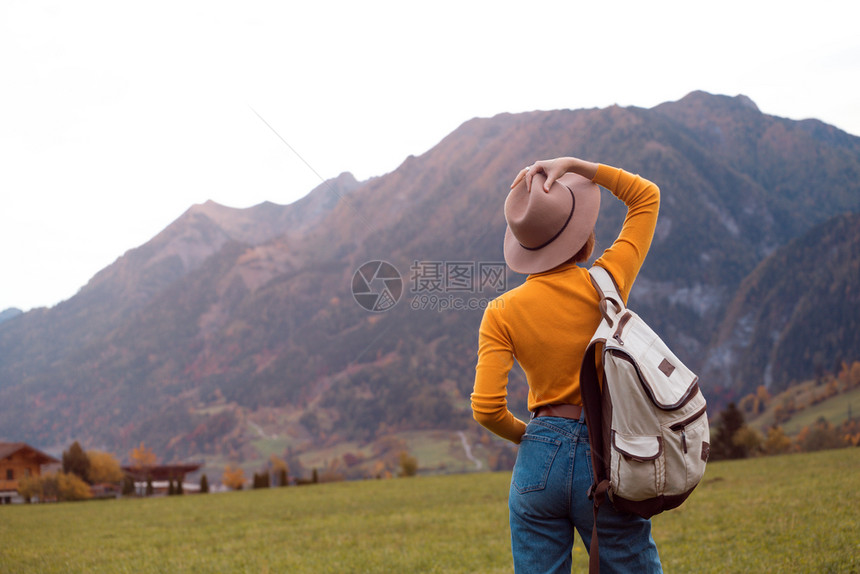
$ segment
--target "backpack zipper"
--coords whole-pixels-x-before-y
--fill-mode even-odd
[[[697,420],[706,413],[706,406],[704,406],[694,414],[679,422],[675,423],[668,428],[675,432],[681,431],[681,443],[684,454],[688,452],[685,429],[687,425]]]
[[[618,327],[612,337],[617,341],[619,345],[623,346],[624,343],[621,337],[621,333],[623,329],[630,320],[632,318],[632,314],[628,311],[623,315],[619,321]]]
[[[702,408],[690,416],[683,420],[675,423],[669,427],[672,431],[676,432],[683,429],[688,425],[696,420],[705,414],[707,406],[703,406]]]

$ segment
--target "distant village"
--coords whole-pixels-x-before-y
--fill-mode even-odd
[[[202,475],[199,482],[188,482],[185,477],[202,467],[199,463],[176,464],[158,464],[155,455],[143,443],[132,451],[130,466],[122,466],[112,454],[94,450],[86,452],[76,442],[58,459],[22,442],[0,442],[0,504],[81,500],[96,498],[118,498],[124,496],[153,496],[209,492],[207,477]]]
[[[262,470],[249,479],[239,465],[227,464],[218,483],[210,484],[206,473],[201,474],[194,481],[187,478],[201,469],[203,463],[158,463],[155,453],[143,443],[131,451],[128,465],[122,466],[113,454],[97,450],[85,451],[76,440],[59,459],[23,442],[0,442],[0,504],[38,503],[135,497],[168,496],[242,490],[249,486],[254,489],[344,480],[345,476],[314,470],[309,478],[290,476],[288,462],[272,454]],[[417,460],[404,452],[399,455],[397,476],[415,476],[418,468]],[[394,474],[384,469],[375,478],[392,478]]]

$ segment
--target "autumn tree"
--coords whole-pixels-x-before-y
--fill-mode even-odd
[[[416,458],[412,456],[406,451],[401,451],[399,457],[400,477],[411,477],[417,475],[418,463]]]
[[[244,486],[245,480],[244,470],[240,467],[235,467],[231,464],[228,464],[225,469],[222,476],[222,483],[233,490],[242,490]]]
[[[89,450],[86,454],[89,460],[89,481],[94,484],[101,483],[118,483],[123,480],[124,474],[121,469],[119,461],[111,454],[106,452],[94,450]]]
[[[83,449],[76,440],[67,450],[62,453],[62,467],[63,473],[69,474],[69,473],[77,475],[80,479],[86,482],[91,482],[89,475],[90,467],[90,461]]]
[[[784,454],[790,451],[792,446],[791,440],[784,432],[781,426],[774,426],[769,428],[763,446],[764,453],[768,455]]]
[[[854,361],[848,373],[847,379],[851,389],[860,386],[860,362]]]
[[[41,502],[43,499],[42,476],[23,476],[18,482],[17,492],[28,504],[33,500],[31,499],[38,498]]]
[[[860,419],[852,418],[851,413],[850,405],[849,403],[848,414],[848,419],[840,426],[840,431],[843,435],[843,439],[846,445],[855,447],[860,446]]]
[[[810,427],[803,427],[795,440],[802,451],[807,452],[844,447],[847,443],[839,430],[834,427],[827,419],[821,417]]]
[[[130,455],[131,466],[137,469],[142,469],[154,466],[157,464],[157,458],[151,449],[145,446],[144,442],[141,442],[139,446],[133,449]]]
[[[756,456],[762,451],[762,444],[764,440],[760,432],[745,424],[735,432],[732,440],[732,444],[744,450],[744,456]]]

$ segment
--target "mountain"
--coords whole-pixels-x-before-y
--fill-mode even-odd
[[[0,312],[0,323],[13,318],[19,316],[23,313],[20,309],[14,308],[10,308]]]
[[[301,235],[308,225],[313,225],[338,199],[350,193],[359,186],[351,174],[343,174],[337,178],[320,186],[301,200],[288,206],[265,203],[246,209],[227,208],[211,201],[191,207],[174,222],[146,244],[131,250],[94,276],[75,296],[51,309],[38,309],[27,313],[18,330],[0,331],[0,389],[17,382],[28,384],[28,376],[52,367],[64,370],[64,363],[91,345],[98,346],[116,330],[130,321],[158,295],[197,269],[229,244],[238,243],[256,245],[281,236]]]
[[[72,439],[122,453],[143,440],[166,458],[197,456],[252,458],[263,453],[256,441],[276,435],[281,450],[374,440],[392,431],[472,428],[468,404],[474,373],[477,329],[485,302],[524,278],[502,271],[503,203],[510,180],[520,167],[540,158],[574,154],[638,172],[658,183],[662,191],[661,215],[651,252],[630,301],[693,368],[714,364],[712,349],[726,348],[727,316],[746,317],[736,296],[745,279],[785,245],[839,214],[860,211],[860,139],[814,120],[798,122],[763,114],[748,98],[695,93],[651,109],[618,107],[509,114],[466,122],[427,153],[407,159],[391,173],[359,183],[347,174],[325,183],[297,203],[282,207],[268,202],[242,211],[210,203],[194,206],[148,243],[132,250],[98,274],[70,300],[0,324],[0,438],[66,446]],[[597,230],[598,248],[609,245],[624,217],[623,205],[605,195]],[[368,312],[353,299],[353,290],[371,288],[401,299],[385,312]],[[729,398],[754,381],[736,382],[734,374],[702,381],[715,396]],[[522,412],[526,385],[521,370],[513,371],[509,399]],[[388,262],[397,276],[373,277],[374,261]],[[846,354],[851,351],[846,337],[833,343]]]
[[[763,384],[773,392],[785,390],[790,383],[810,379],[826,371],[837,371],[841,360],[855,359],[860,350],[860,213],[847,213],[829,219],[781,248],[761,263],[742,283],[730,305],[704,363],[702,378],[750,392],[755,385]]]

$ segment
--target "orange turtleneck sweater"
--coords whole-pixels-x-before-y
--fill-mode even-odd
[[[579,374],[584,351],[599,323],[598,296],[590,281],[587,270],[575,264],[565,264],[545,272],[529,275],[525,283],[495,299],[485,311],[479,333],[478,359],[474,389],[471,398],[474,419],[493,433],[518,444],[527,425],[508,410],[506,401],[508,376],[515,357],[526,373],[529,388],[528,407],[531,412],[539,406],[564,403],[581,404]],[[616,281],[625,303],[650,246],[657,220],[660,200],[659,188],[650,181],[623,170],[600,164],[593,181],[609,190],[629,208],[618,239],[594,263],[608,270]]]

